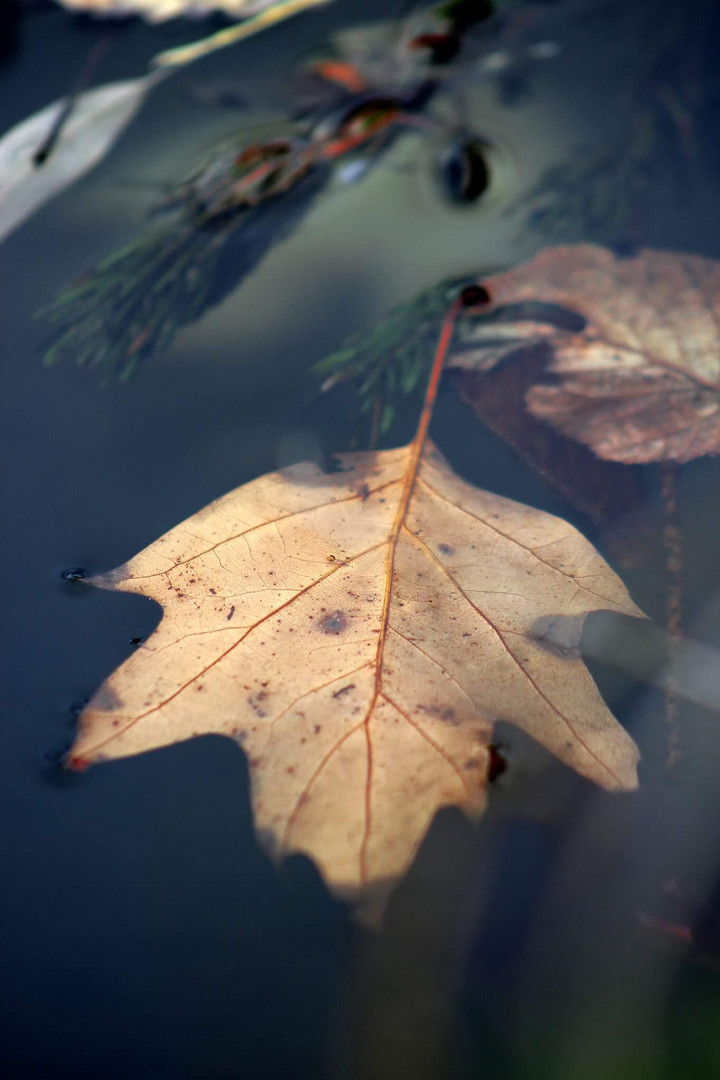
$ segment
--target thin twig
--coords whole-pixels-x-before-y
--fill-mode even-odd
[[[108,32],[96,42],[89,52],[70,92],[65,99],[48,133],[33,157],[34,167],[40,167],[46,163],[53,151],[61,134],[74,110],[80,96],[87,87],[117,32],[116,28]]]
[[[330,0],[280,0],[282,1],[237,24],[195,42],[159,53],[152,60],[152,67],[182,66],[249,37],[308,8],[328,3]]]

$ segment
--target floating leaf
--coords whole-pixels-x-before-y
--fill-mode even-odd
[[[525,402],[526,392],[544,376],[549,357],[547,347],[527,348],[510,363],[498,365],[489,372],[460,370],[452,373],[461,398],[472,407],[486,425],[514,448],[523,460],[575,507],[586,513],[598,524],[617,523],[638,507],[637,472],[617,462],[601,461],[585,446],[560,434],[528,413]],[[628,538],[624,533],[618,555],[627,556],[629,548]],[[637,522],[634,522],[635,537],[638,533]],[[646,556],[646,546],[641,549]]]
[[[0,139],[0,241],[21,224],[47,202],[94,167],[107,153],[139,109],[150,89],[164,76],[158,72],[142,78],[103,85],[79,96],[49,157],[40,164],[36,164],[36,156],[66,106],[65,100],[56,101],[15,126]]]
[[[590,611],[607,610],[641,616],[619,579],[576,529],[556,517],[473,487],[459,478],[427,439],[427,426],[452,326],[446,319],[417,436],[410,445],[391,451],[342,455],[340,472],[325,474],[307,465],[261,477],[223,497],[165,535],[119,569],[91,580],[94,585],[146,595],[162,604],[164,616],[157,629],[88,702],[69,761],[73,767],[133,755],[211,731],[235,738],[248,753],[257,833],[276,857],[302,851],[316,861],[328,883],[337,893],[364,896],[403,875],[438,808],[452,803],[477,816],[486,803],[493,721],[501,718],[522,728],[573,769],[611,791],[635,788],[637,749],[605,705],[581,658],[578,647],[584,618]]]
[[[601,458],[629,463],[663,461],[686,462],[702,455],[720,453],[720,263],[703,257],[646,249],[633,258],[621,258],[594,244],[549,248],[525,265],[482,281],[492,300],[488,312],[500,316],[505,308],[510,316],[505,325],[494,322],[479,323],[470,336],[468,352],[456,351],[448,365],[485,371],[522,349],[545,341],[553,355],[546,371],[558,379],[531,386],[526,398],[529,411],[564,434],[586,444]],[[568,330],[567,314],[580,321]]]

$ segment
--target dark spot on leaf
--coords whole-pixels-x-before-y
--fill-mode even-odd
[[[342,695],[350,691],[355,688],[355,684],[349,684],[332,693],[333,698],[338,698]]]
[[[105,712],[111,712],[122,707],[122,702],[114,691],[105,684],[94,694],[91,700],[92,709]]]
[[[429,715],[448,723],[455,725],[459,724],[454,708],[449,706],[445,707],[438,705],[430,705],[418,704],[416,707],[419,712]]]
[[[438,550],[443,554],[447,555],[451,555],[455,554],[455,549],[446,543],[440,543],[438,546]]]
[[[236,610],[235,605],[232,605],[227,616],[226,617],[226,621],[230,621],[232,618]]]
[[[267,713],[263,705],[263,703],[268,696],[267,692],[261,689],[254,695],[250,695],[247,699],[248,703],[258,717],[263,718],[267,715]],[[254,727],[252,730],[256,730]]]
[[[340,609],[327,614],[319,621],[318,626],[322,632],[329,635],[333,634],[338,635],[346,630],[349,624],[347,617]]]

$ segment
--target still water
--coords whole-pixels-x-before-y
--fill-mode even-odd
[[[305,860],[293,859],[278,873],[253,840],[245,761],[231,741],[210,736],[71,776],[49,760],[70,741],[76,709],[158,621],[160,611],[146,599],[85,589],[60,578],[67,566],[99,571],[116,566],[215,497],[303,452],[347,450],[355,420],[351,395],[317,396],[309,367],[412,295],[442,279],[513,266],[554,240],[634,243],[719,257],[717,87],[709,57],[720,40],[712,3],[665,3],[669,44],[652,35],[654,5],[640,1],[607,5],[603,17],[562,16],[563,3],[523,5],[549,21],[540,37],[561,46],[532,63],[504,39],[481,78],[432,106],[444,117],[456,111],[489,143],[490,185],[470,207],[448,201],[435,166],[444,146],[438,133],[407,133],[368,176],[330,186],[290,238],[277,245],[243,284],[125,384],[66,364],[45,371],[40,363],[48,328],[30,318],[62,288],[138,232],[151,204],[205,147],[239,129],[289,117],[294,103],[287,73],[342,27],[399,15],[388,0],[339,0],[178,73],[159,87],[102,165],[36,214],[0,246],[2,312],[6,642],[7,689],[2,734],[4,857],[1,1061],[12,1077],[324,1077],[493,1078],[708,1077],[720,1075],[720,898],[718,891],[720,729],[717,712],[680,702],[682,765],[666,778],[663,694],[610,662],[619,642],[640,643],[645,671],[663,659],[658,634],[603,615],[590,618],[591,669],[610,707],[642,749],[640,793],[609,796],[569,771],[506,724],[497,733],[509,763],[479,827],[450,810],[440,813],[377,938],[357,929]],[[459,473],[474,484],[571,519],[617,567],[637,603],[662,627],[666,594],[658,472],[640,469],[632,530],[646,539],[624,568],[617,542],[557,495],[447,389],[438,402],[432,435]],[[682,158],[665,120],[630,221],[618,220],[618,201],[634,181],[631,172],[594,216],[551,236],[524,200],[554,165],[565,169],[570,199],[588,189],[596,155],[612,158],[630,108],[686,86],[690,67],[695,89],[673,106],[692,145]],[[0,127],[3,131],[65,93],[102,29],[52,9],[31,16],[0,72]],[[720,647],[718,467],[707,458],[676,471],[684,542],[684,632],[709,646]],[[155,51],[197,37],[197,24],[153,28],[131,21],[120,29],[95,78],[100,82],[141,75]],[[404,410],[384,445],[406,442],[413,429],[412,411]],[[231,82],[242,111],[217,104],[214,89]],[[660,926],[692,923],[694,950]]]

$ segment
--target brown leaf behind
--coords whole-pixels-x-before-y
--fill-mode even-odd
[[[635,472],[617,463],[601,461],[584,445],[561,435],[546,424],[528,413],[525,400],[528,392],[543,377],[551,354],[545,345],[522,349],[509,363],[501,364],[489,371],[457,370],[453,375],[461,397],[481,418],[490,429],[510,444],[524,460],[576,508],[586,513],[598,524],[616,523],[637,508],[638,500]]]
[[[553,358],[547,370],[558,379],[530,387],[526,399],[531,415],[551,424],[560,432],[589,446],[601,458],[629,463],[661,461],[686,462],[701,455],[720,453],[720,262],[696,256],[644,249],[635,258],[621,259],[599,246],[578,245],[547,249],[525,265],[483,281],[495,308],[530,301],[556,304],[585,318],[586,328],[575,334],[530,323],[519,327],[511,345],[500,350],[493,344],[490,363],[494,363],[516,349],[522,339],[531,344],[544,337],[553,347]]]

